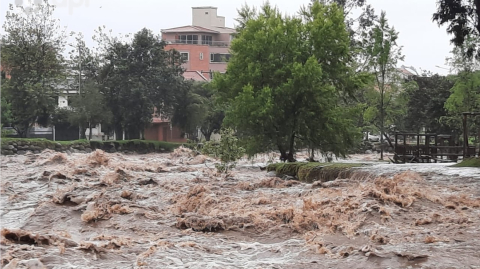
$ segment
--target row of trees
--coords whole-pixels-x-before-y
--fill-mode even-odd
[[[380,132],[382,141],[393,126],[398,130],[442,132],[460,131],[460,112],[478,110],[480,103],[480,75],[476,63],[468,54],[470,44],[477,41],[472,37],[456,48],[449,62],[458,72],[456,76],[444,77],[428,73],[408,78],[400,76],[397,67],[403,56],[397,42],[399,34],[388,23],[385,12],[377,14],[364,0],[331,0],[327,1],[313,1],[294,16],[283,15],[278,9],[266,4],[258,10],[245,6],[240,9],[236,36],[231,45],[231,56],[226,74],[217,74],[211,83],[195,83],[182,78],[181,57],[177,51],[165,51],[165,44],[158,35],[144,28],[133,36],[119,37],[111,36],[105,27],[99,28],[95,37],[98,45],[95,51],[85,46],[82,36],[78,36],[68,57],[63,57],[67,42],[66,35],[51,16],[53,8],[46,1],[36,13],[8,13],[4,27],[6,34],[2,40],[2,66],[11,76],[2,89],[2,122],[10,122],[22,134],[36,122],[43,124],[68,121],[86,128],[102,122],[118,134],[125,131],[127,138],[143,137],[142,131],[152,122],[153,111],[169,118],[190,137],[195,137],[197,130],[201,130],[207,140],[224,126],[233,129],[249,155],[270,150],[279,150],[282,160],[295,161],[295,151],[299,148],[311,148],[311,160],[315,149],[343,156],[361,140],[362,132]],[[80,89],[79,94],[72,98],[71,111],[56,109],[56,96],[66,89]],[[359,17],[353,17],[352,9],[361,9]]]
[[[83,36],[77,35],[73,44],[68,44],[67,35],[52,16],[55,7],[44,1],[35,12],[28,13],[21,7],[17,7],[17,13],[11,5],[3,28],[6,33],[2,39],[2,74],[11,76],[2,84],[2,123],[12,125],[22,137],[26,136],[30,128],[36,123],[46,126],[52,123],[59,124],[67,121],[80,127],[82,135],[89,128],[101,123],[118,134],[125,132],[127,138],[143,137],[143,131],[151,123],[154,112],[167,118],[174,115],[175,122],[180,124],[188,131],[194,133],[190,121],[199,119],[184,118],[181,112],[185,101],[198,97],[204,108],[212,95],[207,90],[203,91],[201,86],[183,79],[182,59],[179,52],[165,50],[165,44],[158,35],[147,29],[143,29],[132,36],[123,38],[112,36],[102,26],[97,30],[95,38],[98,46],[95,50],[86,47]],[[220,128],[211,125],[209,119],[219,117],[215,111],[207,111],[200,117],[207,122],[203,127],[207,133]],[[69,93],[75,93],[69,100],[69,108],[57,108],[58,97]],[[188,107],[193,113],[194,107]],[[66,48],[71,48],[67,55]]]

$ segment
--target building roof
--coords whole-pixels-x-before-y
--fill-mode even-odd
[[[217,9],[217,7],[209,6],[204,6],[200,7],[192,7],[192,9]]]
[[[219,33],[219,32],[214,30],[203,27],[197,26],[187,25],[189,26],[173,27],[175,28],[163,29],[160,31],[163,33],[170,33],[189,32],[202,32],[215,33]]]
[[[191,32],[212,33],[218,34],[219,33],[236,33],[235,29],[226,27],[217,27],[215,26],[205,27],[189,25],[187,26],[183,26],[166,29],[162,29],[161,32],[164,33],[187,33]]]
[[[418,75],[416,71],[413,67],[407,67],[402,65],[400,68],[397,68],[398,71],[407,76],[416,76]]]
[[[183,75],[185,79],[188,79],[196,81],[207,81],[209,80],[198,71],[191,71],[189,70],[184,72]]]
[[[171,121],[168,119],[164,118],[161,116],[154,116],[152,119],[152,123],[168,123]]]
[[[230,34],[236,33],[236,30],[234,28],[224,27],[210,26],[212,27],[208,27],[208,28],[219,32],[220,33],[232,33]]]

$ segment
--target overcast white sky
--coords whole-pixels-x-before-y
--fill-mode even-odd
[[[60,19],[62,25],[67,27],[68,31],[82,32],[86,38],[87,44],[94,44],[90,39],[96,27],[104,25],[115,33],[134,33],[145,26],[158,34],[161,29],[191,24],[191,6],[213,6],[218,7],[218,15],[226,17],[226,27],[233,27],[238,8],[245,3],[252,6],[261,6],[265,0],[173,0],[169,1],[163,0],[49,0],[49,2],[58,6],[54,16]],[[399,42],[403,47],[405,58],[404,65],[429,70],[436,73],[445,74],[449,71],[435,66],[444,66],[445,60],[452,48],[444,28],[439,28],[431,19],[436,7],[436,0],[367,0],[375,9],[377,13],[385,9],[390,25],[394,26],[399,33]],[[308,4],[311,0],[270,0],[271,4],[276,5],[283,12],[290,14],[297,12],[302,5]],[[0,0],[1,24],[3,25],[5,14],[9,4],[13,4],[21,0]],[[25,6],[34,0],[23,0]]]

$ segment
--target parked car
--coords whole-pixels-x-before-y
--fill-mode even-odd
[[[369,132],[365,134],[365,140],[367,140],[371,142],[379,142],[380,140],[380,135],[375,135]]]

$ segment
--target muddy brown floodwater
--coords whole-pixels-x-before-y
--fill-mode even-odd
[[[398,165],[373,163],[360,169],[351,177],[314,185],[273,177],[258,168],[269,160],[266,155],[253,161],[243,160],[234,172],[226,176],[215,173],[213,160],[201,155],[195,156],[187,149],[178,149],[171,154],[127,155],[106,153],[99,151],[88,154],[65,154],[46,150],[40,154],[1,157],[1,268],[217,268],[480,268],[480,170],[452,168],[445,164]],[[367,157],[356,156],[353,161],[365,161]]]

